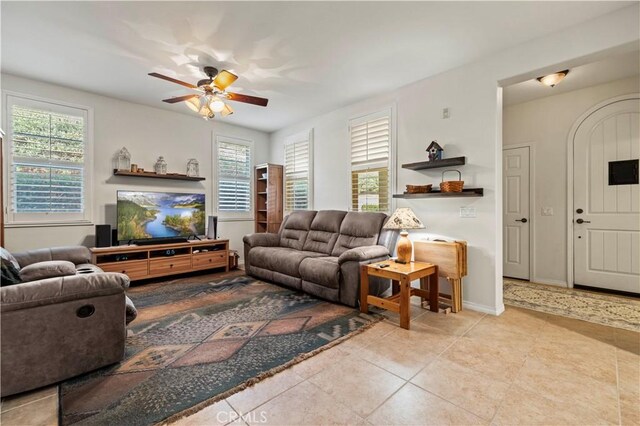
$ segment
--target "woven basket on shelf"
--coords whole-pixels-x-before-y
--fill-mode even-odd
[[[405,193],[409,194],[422,193],[426,193],[430,192],[432,188],[432,187],[431,183],[427,185],[406,185],[406,189]]]
[[[459,170],[446,170],[442,172],[442,181],[440,184],[440,188],[441,192],[447,193],[456,192],[462,192],[464,184],[464,181],[461,180],[461,174]],[[459,176],[459,179],[454,181],[445,181],[444,178],[445,173],[450,171],[457,172]]]

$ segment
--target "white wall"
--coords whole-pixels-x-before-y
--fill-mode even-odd
[[[351,118],[392,105],[396,110],[397,170],[396,193],[401,192],[406,184],[440,183],[440,171],[416,172],[400,168],[401,164],[425,159],[427,142],[436,139],[445,149],[445,156],[466,155],[468,164],[461,167],[466,186],[485,187],[485,196],[481,198],[398,200],[397,206],[410,206],[427,226],[427,233],[412,233],[414,239],[437,235],[467,240],[469,244],[469,275],[464,282],[464,300],[467,307],[498,314],[504,309],[502,301],[502,225],[501,202],[502,111],[500,82],[515,78],[521,81],[534,77],[541,71],[550,71],[573,60],[639,40],[638,6],[634,5],[614,13],[504,51],[475,63],[406,86],[392,92],[351,105],[282,129],[271,136],[271,160],[282,163],[284,142],[287,136],[310,128],[314,128],[314,209],[348,208],[349,170],[348,122]],[[478,211],[475,219],[460,219],[458,215],[460,206],[473,206]],[[451,118],[441,119],[444,106],[450,108]]]
[[[213,193],[212,140],[216,134],[254,141],[255,164],[266,162],[269,154],[269,138],[266,133],[227,124],[217,120],[207,122],[195,115],[191,116],[133,103],[14,76],[2,74],[2,89],[90,107],[94,110],[94,139],[93,218],[95,224],[116,224],[115,209],[117,189],[188,192],[205,192],[208,214],[213,214],[214,205]],[[5,232],[7,249],[15,251],[43,247],[78,244],[92,246],[94,242],[94,226],[6,227]],[[189,182],[121,177],[113,176],[113,156],[125,145],[131,153],[132,162],[150,171],[158,156],[163,155],[168,164],[168,171],[185,173],[188,158],[197,158],[200,163],[200,174],[208,179],[202,182]],[[253,232],[254,221],[228,221],[219,223],[219,237],[230,239],[230,246],[242,253],[242,235]],[[175,108],[185,108],[179,104]],[[3,128],[6,119],[3,115]]]
[[[567,230],[566,226],[567,208],[567,141],[571,127],[580,116],[590,108],[603,101],[623,94],[638,93],[640,89],[640,78],[636,76],[612,82],[505,107],[503,114],[503,142],[505,149],[510,145],[530,144],[531,148],[532,189],[534,190],[534,203],[531,210],[531,217],[533,225],[532,243],[533,247],[533,275],[532,280],[541,283],[566,285],[567,277]],[[542,216],[542,207],[552,207],[554,216]]]

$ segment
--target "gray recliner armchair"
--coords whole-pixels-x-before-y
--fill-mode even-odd
[[[374,212],[353,212],[327,210],[323,211],[295,211],[285,218],[278,233],[256,233],[244,237],[245,271],[249,275],[275,282],[332,301],[354,307],[359,305],[360,266],[366,264],[377,262],[388,259],[395,248],[398,233],[382,229],[384,224],[388,218],[386,214]],[[376,277],[370,277],[370,294],[379,295],[388,289],[391,281]]]
[[[84,247],[61,247],[13,254],[21,268],[37,269],[37,263],[60,260],[73,262],[77,269],[75,274],[35,280],[2,287],[0,293],[1,340],[1,393],[3,397],[51,384],[120,361],[124,355],[126,332],[126,324],[135,317],[135,309],[124,293],[130,282],[127,276],[119,273],[106,273],[90,263],[90,251]]]

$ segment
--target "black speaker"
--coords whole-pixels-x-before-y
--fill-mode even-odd
[[[111,230],[111,245],[113,246],[117,246],[119,245],[118,234],[118,230],[115,228]]]
[[[216,216],[209,216],[208,219],[207,238],[212,239],[217,239],[217,229],[218,217]]]
[[[95,241],[96,247],[111,247],[111,226],[107,224],[108,225],[95,225]]]

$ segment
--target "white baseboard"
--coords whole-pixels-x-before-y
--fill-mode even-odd
[[[534,277],[531,281],[535,283],[550,285],[567,288],[567,282],[562,280],[555,280],[542,278]]]
[[[502,304],[496,308],[467,301],[463,301],[463,308],[467,308],[471,310],[483,313],[491,314],[492,315],[497,316],[504,312],[505,308],[503,304]]]

